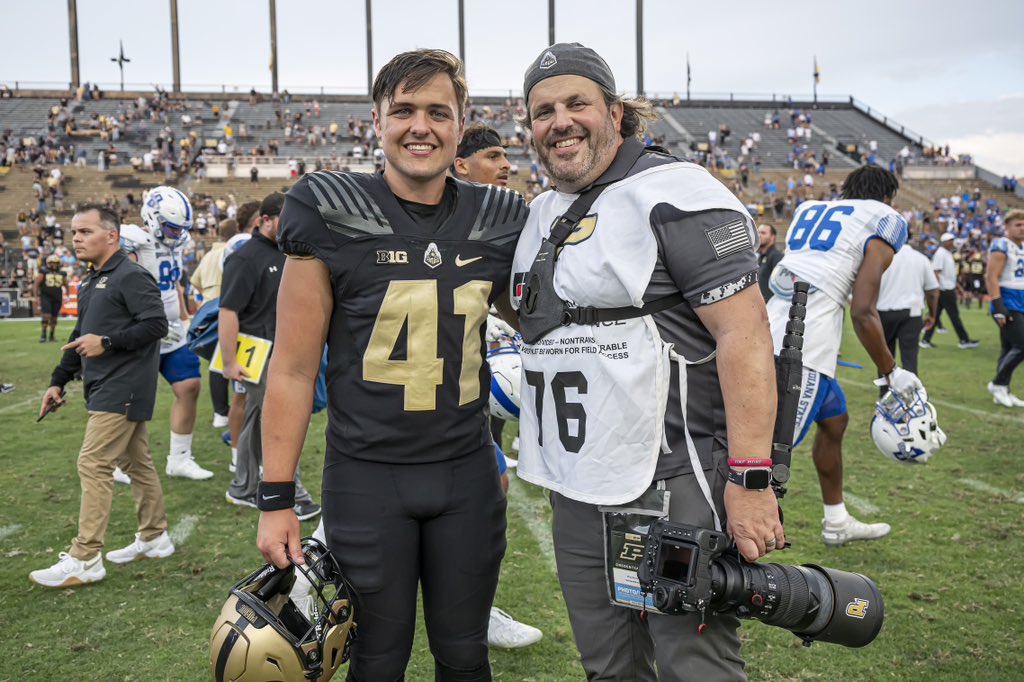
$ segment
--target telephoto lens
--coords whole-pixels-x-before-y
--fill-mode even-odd
[[[853,648],[862,647],[872,642],[881,630],[883,619],[883,600],[876,584],[866,576],[811,564],[796,566],[777,564],[744,562],[733,554],[727,552],[712,562],[712,591],[711,608],[716,611],[734,611],[740,618],[755,618],[767,624],[789,630],[809,644],[814,641],[827,642]]]

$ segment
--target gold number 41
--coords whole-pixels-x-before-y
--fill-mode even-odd
[[[409,411],[431,411],[436,409],[436,388],[443,383],[444,360],[438,356],[439,302],[437,280],[397,280],[391,282],[383,299],[363,360],[363,380],[404,387],[404,410]],[[479,374],[481,359],[481,342],[479,330],[488,313],[488,299],[492,286],[490,282],[473,280],[454,290],[454,314],[464,317],[461,367],[459,382],[460,394],[459,405],[464,405],[478,399],[481,393]],[[406,359],[391,359],[403,327],[407,328]]]

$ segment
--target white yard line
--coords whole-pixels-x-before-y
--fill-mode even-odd
[[[545,497],[537,497],[527,494],[524,489],[526,485],[518,480],[516,476],[510,473],[509,480],[509,503],[508,508],[518,519],[524,523],[532,535],[552,574],[557,574],[551,533],[547,515],[548,502]]]
[[[42,398],[42,394],[30,397],[21,401],[0,407],[0,414],[4,414],[18,411],[31,404],[39,404]]]
[[[12,524],[5,526],[0,526],[0,541],[6,540],[7,538],[12,536],[19,532],[22,528],[22,524]]]
[[[193,515],[187,515],[181,519],[179,523],[169,530],[169,536],[176,547],[186,542],[198,524],[199,518]]]
[[[967,478],[963,478],[958,481],[966,486],[975,490],[999,497],[1002,497],[1019,504],[1024,504],[1024,495],[1019,495],[1007,490],[996,487],[975,479]]]
[[[881,511],[879,507],[865,499],[845,491],[843,493],[844,501],[854,508],[859,512],[867,514],[875,514]]]
[[[1005,414],[1000,412],[977,409],[945,401],[929,396],[929,401],[934,404],[942,407],[971,414],[982,417],[986,417],[1018,424],[1024,424],[1024,415]],[[840,379],[840,385],[848,385],[873,390],[878,388],[872,384],[851,380],[844,377]]]

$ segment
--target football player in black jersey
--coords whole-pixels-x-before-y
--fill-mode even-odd
[[[68,280],[66,273],[62,272],[60,259],[57,255],[53,254],[46,258],[45,267],[35,276],[33,296],[37,299],[41,315],[41,330],[40,343],[47,341],[47,330],[49,330],[49,341],[55,341],[55,330]]]
[[[278,328],[264,408],[264,479],[259,492],[261,514],[258,545],[265,558],[279,567],[302,562],[299,525],[292,509],[293,475],[307,428],[319,360],[325,341],[329,344],[327,449],[323,482],[323,514],[328,544],[356,591],[359,631],[348,675],[350,680],[402,680],[413,642],[418,584],[422,585],[426,626],[438,680],[490,680],[486,633],[505,541],[505,509],[488,421],[489,374],[484,359],[484,326],[489,306],[505,296],[515,244],[528,212],[521,196],[504,188],[467,184],[447,176],[463,130],[466,90],[463,66],[452,54],[437,50],[418,50],[398,55],[379,71],[373,87],[373,121],[387,161],[382,174],[319,172],[305,176],[287,194],[278,240],[287,256],[279,299]]]

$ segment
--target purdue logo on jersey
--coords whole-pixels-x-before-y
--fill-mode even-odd
[[[381,265],[401,265],[408,264],[408,255],[406,251],[392,250],[376,250],[376,264]]]
[[[558,249],[559,254],[563,247],[569,245],[577,244],[587,240],[592,236],[595,231],[598,217],[597,212],[586,216],[580,219],[572,231],[563,243]]]
[[[431,242],[428,246],[424,255],[424,263],[431,268],[436,268],[442,264],[442,259],[441,254],[436,244]]]

